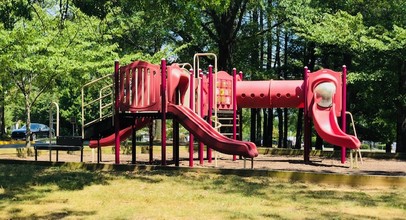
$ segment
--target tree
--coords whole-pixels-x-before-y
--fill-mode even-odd
[[[3,22],[3,27],[6,29],[12,29],[17,21],[21,19],[31,19],[31,10],[30,1],[26,0],[3,0],[0,4],[0,20],[2,24]]]
[[[0,2],[0,22],[3,25],[0,25],[0,29],[12,29],[19,18],[24,17],[28,19],[30,18],[29,8],[29,4],[25,1],[7,0]],[[5,119],[5,94],[7,91],[9,83],[8,84],[5,80],[1,80],[0,91],[0,137],[4,137],[5,135],[6,124]],[[5,79],[5,76],[0,77]]]
[[[55,45],[59,43],[56,38],[57,34],[57,30],[46,30],[43,22],[50,22],[52,21],[39,18],[38,19],[30,20],[23,19],[17,22],[12,30],[4,30],[2,35],[7,37],[2,46],[3,50],[0,59],[2,64],[5,68],[4,70],[11,81],[17,86],[24,97],[24,103],[26,115],[27,131],[28,135],[26,141],[28,147],[31,133],[29,128],[31,120],[31,109],[40,95],[52,87],[56,77],[63,73],[60,68],[55,68],[68,61],[64,59],[63,54]]]
[[[72,17],[66,20],[62,26],[56,14],[48,13],[46,8],[42,8],[37,4],[33,4],[32,20],[22,18],[16,22],[14,26],[11,30],[1,30],[1,36],[8,36],[2,39],[1,44],[0,62],[4,68],[4,72],[15,86],[16,85],[24,98],[24,102],[26,117],[27,132],[26,145],[30,147],[30,134],[31,112],[34,105],[43,94],[47,92],[58,92],[55,88],[57,83],[70,78],[72,73],[79,73],[84,78],[88,80],[92,77],[91,74],[81,74],[87,70],[105,72],[106,64],[104,59],[113,60],[116,56],[114,52],[116,45],[102,45],[103,41],[106,41],[106,36],[95,34],[99,23],[94,19],[88,18],[84,16],[78,11],[72,11]]]
[[[405,120],[404,101],[404,58],[404,30],[406,22],[405,9],[405,2],[398,0],[381,0],[372,2],[350,1],[340,4],[335,1],[293,1],[282,1],[286,5],[289,22],[297,35],[314,45],[316,60],[314,67],[321,66],[325,68],[338,69],[344,64],[349,68],[348,80],[349,84],[349,91],[352,95],[350,101],[350,109],[355,112],[357,126],[360,130],[359,135],[363,138],[370,138],[374,140],[389,143],[395,139],[398,143],[397,152],[403,152],[405,148],[405,130],[402,126]],[[386,85],[384,94],[382,90],[382,85]],[[378,104],[371,100],[381,100]]]
[[[400,0],[377,0],[372,3],[355,0],[340,3],[336,1],[298,0],[234,1],[224,0],[200,1],[138,1],[136,5],[130,0],[42,1],[7,0],[0,3],[0,18],[2,22],[1,63],[9,69],[1,74],[8,74],[12,71],[16,83],[31,77],[31,101],[41,91],[50,93],[43,97],[52,97],[60,100],[65,106],[63,114],[65,118],[76,114],[79,102],[76,97],[81,84],[98,75],[111,71],[111,60],[120,57],[123,63],[140,58],[157,63],[163,56],[175,61],[190,62],[195,52],[216,52],[219,56],[219,68],[225,70],[236,67],[244,71],[244,76],[253,79],[270,79],[279,77],[301,79],[304,65],[313,71],[323,67],[339,71],[344,63],[349,69],[348,81],[350,110],[354,113],[360,137],[388,143],[397,139],[399,152],[405,150],[405,111],[405,48],[405,3]],[[280,112],[280,124],[284,130],[279,136],[287,136],[287,114],[293,111]],[[40,82],[35,82],[37,78],[47,80],[49,76],[51,90],[42,89]],[[37,69],[47,69],[42,77],[32,76],[41,74]],[[297,135],[299,140],[302,126],[298,123]],[[388,85],[383,95],[381,91],[382,84]],[[3,79],[3,88],[8,89],[8,83]],[[77,7],[84,11],[88,16],[81,14]],[[28,67],[21,65],[28,62],[33,64]],[[58,88],[53,81],[63,85]],[[54,72],[62,71],[52,78]],[[48,66],[45,56],[50,58]],[[377,103],[370,100],[383,100]],[[16,63],[10,61],[12,56]],[[263,125],[273,124],[269,121]],[[58,79],[64,75],[63,80]]]

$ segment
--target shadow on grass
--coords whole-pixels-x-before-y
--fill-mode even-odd
[[[99,172],[92,172],[81,170],[60,170],[47,173],[47,172],[34,178],[34,183],[40,185],[54,184],[58,186],[62,190],[82,190],[86,186],[94,184],[107,184],[107,180],[110,179],[103,174]]]
[[[270,179],[265,177],[249,178],[243,176],[222,174],[221,173],[217,174],[199,173],[189,172],[185,172],[174,170],[169,171],[161,170],[155,170],[151,171],[137,171],[136,176],[128,175],[127,178],[135,179],[150,183],[159,183],[166,180],[159,176],[163,176],[175,178],[179,179],[179,184],[192,185],[199,188],[206,190],[215,191],[222,193],[239,194],[246,197],[264,197],[266,200],[266,193],[263,192],[264,187],[268,187],[270,183]]]
[[[0,164],[0,209],[2,209],[1,203],[7,200],[15,202],[28,200],[32,201],[44,197],[47,193],[51,193],[55,189],[51,186],[56,185],[59,190],[81,190],[86,186],[94,184],[107,184],[109,177],[100,172],[94,172],[78,169],[73,170],[59,166],[51,167],[37,165],[19,164]],[[46,186],[43,188],[37,189],[33,189],[34,186]]]
[[[362,192],[354,192],[348,193],[337,190],[309,190],[307,191],[301,190],[296,194],[292,195],[293,200],[299,200],[300,198],[305,199],[317,200],[319,204],[329,205],[333,203],[338,203],[342,202],[347,203],[355,203],[362,207],[375,207],[379,205],[380,199],[378,198],[374,198],[366,193]]]
[[[314,203],[322,205],[328,205],[345,202],[352,203],[356,200],[356,205],[361,207],[394,206],[405,211],[406,204],[402,195],[394,193],[374,196],[363,192],[348,192],[337,190],[310,190],[307,184],[299,183],[281,183],[268,177],[254,176],[235,175],[230,172],[220,170],[216,173],[205,173],[205,169],[188,172],[168,168],[164,170],[141,170],[107,171],[79,169],[60,166],[45,166],[21,164],[0,164],[0,210],[6,209],[6,204],[21,201],[35,201],[54,191],[59,190],[81,190],[86,186],[97,184],[108,184],[110,179],[123,178],[154,184],[159,184],[165,181],[175,181],[179,189],[183,185],[187,185],[212,192],[223,194],[236,194],[246,197],[259,197],[274,203],[280,202],[282,198],[295,202],[301,200],[303,204]],[[69,216],[90,216],[96,214],[92,212],[84,212],[66,209],[44,214],[45,216],[30,215],[25,219],[60,219]],[[263,213],[262,217],[283,219],[283,215],[275,213]],[[8,209],[11,216],[17,216],[23,211],[18,208]],[[242,212],[238,212],[230,217],[245,219],[250,217]],[[345,214],[344,218],[369,218],[374,216],[366,216]],[[320,216],[328,218],[335,216],[322,212]],[[32,186],[45,186],[35,188]]]
[[[219,176],[213,180],[213,184],[205,187],[213,187],[226,193],[237,193],[247,197],[262,197],[265,199],[267,199],[266,193],[264,193],[263,189],[268,186],[269,186],[270,182],[269,183],[269,178],[256,178],[254,182],[252,178],[246,178],[239,176],[226,176],[226,178],[223,176]]]
[[[91,211],[74,211],[66,209],[60,211],[56,211],[45,215],[38,215],[36,214],[25,217],[17,217],[16,219],[22,220],[26,220],[45,219],[62,219],[71,216],[80,216],[82,217],[87,216],[91,216],[95,214],[97,212]],[[17,210],[13,209],[8,213],[11,215],[18,215],[18,213],[22,210]]]
[[[347,192],[338,190],[300,190],[296,193],[291,195],[292,200],[299,201],[308,201],[308,203],[315,202],[323,206],[330,206],[333,204],[351,204],[351,206],[360,207],[372,207],[370,208],[388,207],[402,210],[406,211],[406,202],[403,197],[402,192],[396,193],[381,193],[376,195],[372,195],[364,192],[358,191]],[[328,210],[328,211],[319,213],[322,217],[326,219],[333,219],[338,216],[343,219],[372,219],[376,218],[375,216],[366,214],[362,215],[356,215]]]

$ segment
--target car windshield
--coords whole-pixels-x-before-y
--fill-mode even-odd
[[[39,124],[34,124],[34,123],[30,125],[30,129],[33,130],[37,130],[41,127],[40,126]],[[26,129],[26,125],[25,124],[22,128],[21,126],[21,129]]]

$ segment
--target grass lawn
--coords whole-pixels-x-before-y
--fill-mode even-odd
[[[194,172],[166,171],[140,171],[136,172],[104,171],[90,171],[79,168],[38,166],[34,165],[10,164],[0,164],[0,219],[158,219],[372,219],[406,219],[406,189],[384,188],[363,188],[337,187],[330,185],[315,185],[283,182],[266,177],[246,177]]]

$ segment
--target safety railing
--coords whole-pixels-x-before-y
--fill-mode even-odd
[[[84,133],[85,127],[87,127],[106,118],[113,116],[114,85],[113,80],[113,74],[110,74],[94,80],[82,86],[81,93],[81,102],[82,110],[81,108],[82,117],[81,115],[82,125],[82,138],[84,138]],[[85,93],[90,89],[93,88],[93,91],[99,91],[97,98],[93,98],[89,101],[86,101],[86,95],[89,93]],[[85,117],[90,113],[98,112],[95,117],[90,119]]]
[[[360,149],[351,149],[350,154],[350,167],[353,168],[358,168],[358,155],[359,157],[361,164],[363,163],[362,157]],[[356,131],[353,117],[351,113],[347,111],[346,110],[346,114],[350,115],[352,126],[354,134],[355,137],[358,138],[357,136],[357,132]],[[355,157],[354,159],[353,155],[355,151]],[[354,164],[354,160],[355,158],[355,162]]]

